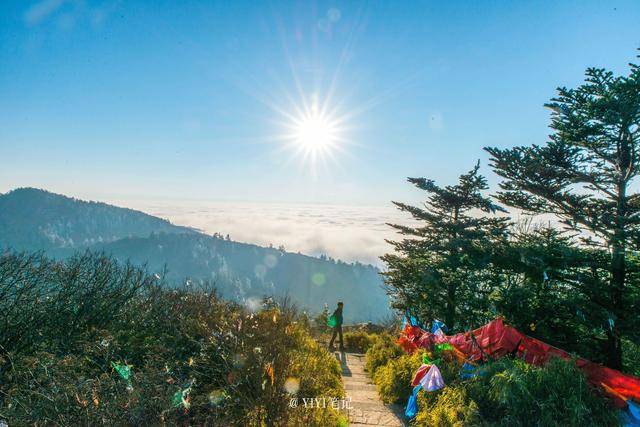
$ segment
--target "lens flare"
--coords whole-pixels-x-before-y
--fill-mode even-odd
[[[302,145],[306,150],[313,151],[319,151],[328,149],[337,142],[337,130],[335,125],[328,118],[323,116],[316,112],[314,112],[300,119],[295,125],[295,138],[296,142]]]
[[[314,178],[318,177],[319,170],[329,174],[329,166],[339,166],[338,156],[346,153],[345,147],[350,142],[346,134],[348,129],[345,125],[346,115],[341,114],[340,110],[329,108],[328,100],[320,101],[318,95],[312,95],[307,102],[308,97],[302,96],[303,100],[292,108],[293,112],[285,114],[287,121],[283,124],[287,131],[281,138],[287,143],[282,147],[291,152],[290,161],[297,164]]]

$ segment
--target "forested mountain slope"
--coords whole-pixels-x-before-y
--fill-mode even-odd
[[[173,225],[165,220],[134,210],[112,206],[104,203],[83,201],[33,188],[20,188],[0,196],[0,248],[9,248],[29,251],[68,248],[76,249],[86,247],[97,243],[110,242],[126,237],[141,236],[145,237],[154,232],[173,233],[194,233],[191,229]]]
[[[175,284],[188,280],[194,284],[205,282],[213,283],[226,298],[242,302],[257,300],[265,296],[281,297],[288,296],[301,308],[315,314],[328,304],[331,309],[339,299],[345,302],[345,322],[377,320],[389,313],[388,298],[383,288],[379,271],[373,266],[356,263],[350,264],[324,257],[318,258],[271,248],[226,240],[218,236],[210,236],[185,227],[173,225],[165,220],[136,211],[100,203],[82,201],[36,189],[17,189],[0,197],[0,248],[21,251],[43,251],[52,256],[63,258],[81,250],[103,251],[122,261],[129,260],[138,265],[146,265],[150,271],[161,274],[166,266],[168,283]]]

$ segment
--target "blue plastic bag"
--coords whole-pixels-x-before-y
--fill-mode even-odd
[[[407,309],[405,312],[405,317],[404,315],[403,320],[402,329],[404,329],[405,328],[407,324],[414,326],[421,327],[419,328],[424,329],[423,325],[419,323],[418,318],[413,315],[409,312],[411,311]]]
[[[466,362],[462,366],[460,373],[460,378],[464,380],[486,375],[486,370],[481,367],[472,365]]]
[[[636,403],[630,400],[627,400],[628,407],[630,412],[634,417],[640,421],[640,404],[636,404]]]
[[[460,373],[460,378],[464,380],[466,379],[470,379],[475,377],[479,374],[476,371],[476,367],[470,364],[465,362],[462,367]]]
[[[413,419],[417,415],[418,409],[417,399],[419,390],[422,389],[420,385],[415,386],[411,395],[408,400],[407,405],[405,411],[405,416],[409,419]]]
[[[448,332],[448,329],[444,322],[436,319],[432,322],[431,333],[435,334],[438,329],[441,329],[444,333]]]
[[[640,426],[640,405],[630,400],[627,400],[628,408],[628,413],[626,422],[625,427],[630,426],[637,427],[635,426]]]
[[[410,322],[411,326],[420,326],[416,317],[412,315],[411,317],[410,315]]]

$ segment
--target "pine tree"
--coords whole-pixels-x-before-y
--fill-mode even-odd
[[[424,207],[416,207],[397,202],[393,202],[400,210],[410,213],[420,224],[414,227],[388,224],[407,237],[400,241],[389,241],[396,251],[381,257],[388,267],[385,280],[396,307],[401,309],[410,308],[424,320],[437,318],[444,320],[450,329],[486,320],[489,304],[488,296],[492,287],[487,266],[491,261],[491,242],[504,237],[506,219],[487,216],[481,213],[493,213],[504,210],[481,193],[488,188],[485,178],[479,174],[479,163],[472,170],[460,177],[457,185],[440,187],[431,180],[423,178],[409,178],[408,181],[429,194]]]
[[[547,144],[507,149],[485,148],[490,154],[495,172],[506,180],[500,183],[499,201],[532,214],[554,213],[569,228],[580,232],[585,243],[593,247],[604,246],[609,250],[608,285],[598,303],[608,314],[606,329],[608,366],[621,369],[622,361],[621,337],[635,332],[637,314],[630,311],[637,303],[627,277],[627,253],[629,248],[637,248],[640,235],[640,195],[632,192],[632,185],[639,172],[638,144],[640,136],[640,67],[631,64],[630,75],[616,76],[605,69],[591,68],[586,71],[586,82],[576,89],[558,88],[558,94],[547,106],[552,110],[551,127],[553,131]]]
[[[596,291],[603,264],[603,251],[587,250],[576,245],[571,235],[551,226],[532,225],[529,221],[520,223],[510,229],[509,238],[496,254],[494,267],[497,274],[501,274],[500,285],[493,298],[498,311],[510,325],[525,333],[568,351],[601,361],[596,340],[601,329],[595,326],[600,313],[592,308],[590,295],[586,291]]]

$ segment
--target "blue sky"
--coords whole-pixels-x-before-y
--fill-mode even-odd
[[[448,184],[480,159],[492,185],[497,180],[487,168],[482,146],[542,143],[548,132],[548,113],[542,106],[560,85],[577,86],[587,66],[604,66],[622,74],[640,46],[640,1],[469,2],[439,1],[260,2],[256,1],[3,1],[0,5],[0,193],[19,186],[34,186],[76,196],[95,199],[188,199],[384,205],[390,200],[414,200],[421,196],[404,182],[406,176],[425,176]],[[303,100],[329,98],[328,105],[334,119],[342,121],[343,142],[314,174],[312,164],[292,151],[282,137]]]

